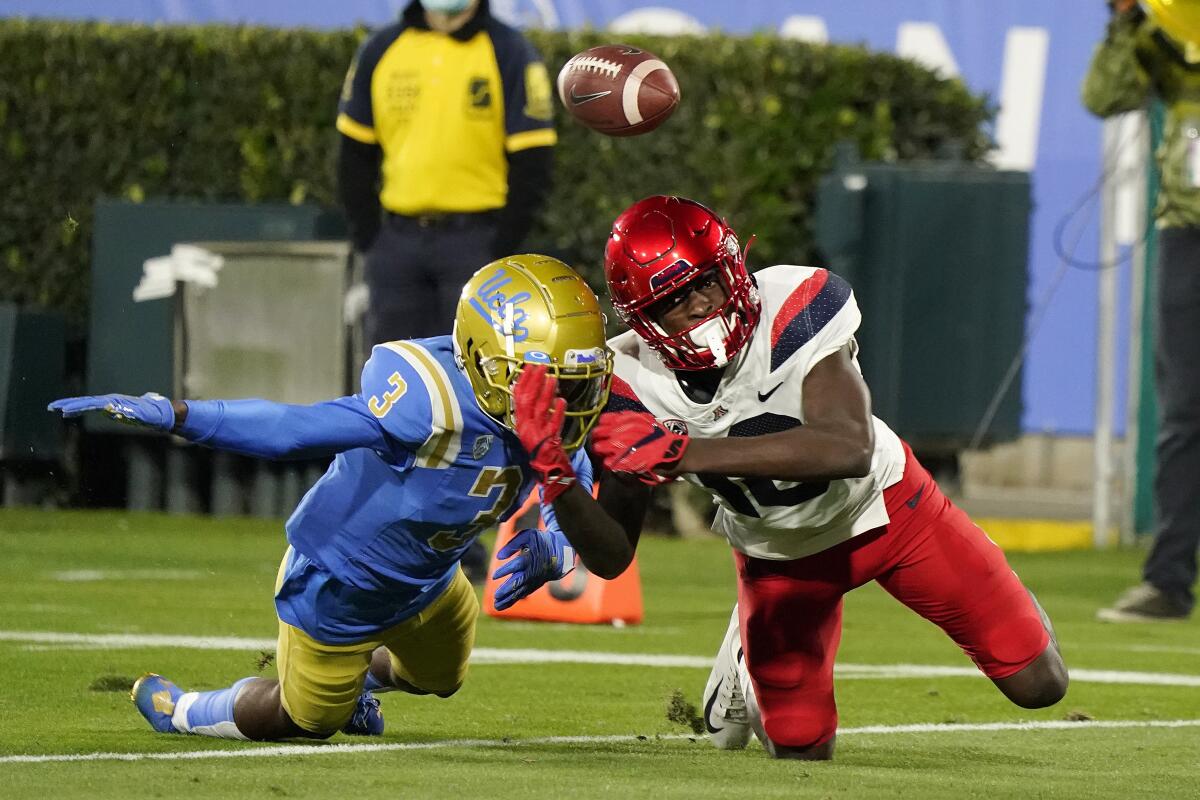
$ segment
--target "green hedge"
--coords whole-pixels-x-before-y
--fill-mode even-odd
[[[154,27],[0,19],[0,176],[4,200],[0,212],[0,299],[64,309],[81,319],[87,308],[89,243],[93,201],[99,196],[196,198],[227,201],[334,202],[335,107],[343,76],[363,31],[322,32],[238,27]],[[530,244],[569,257],[594,278],[608,224],[619,209],[638,197],[662,191],[689,195],[718,207],[745,234],[759,235],[754,261],[760,264],[811,258],[810,205],[815,182],[828,166],[835,141],[850,139],[866,159],[932,158],[952,142],[971,160],[982,156],[990,144],[983,127],[992,114],[983,98],[906,60],[856,47],[814,46],[767,37],[711,36],[699,38],[622,37],[656,53],[674,67],[684,98],[672,119],[654,134],[626,140],[606,138],[562,118],[555,193]],[[598,32],[532,32],[553,72],[573,53],[612,38]]]

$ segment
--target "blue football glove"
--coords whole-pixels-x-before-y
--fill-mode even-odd
[[[495,591],[494,604],[496,610],[504,610],[532,593],[548,582],[563,578],[574,569],[575,553],[565,535],[560,532],[532,529],[524,529],[517,533],[496,555],[499,560],[511,559],[497,569],[492,577],[497,580],[509,576]]]
[[[115,420],[169,432],[175,427],[175,414],[171,401],[156,393],[148,393],[138,397],[121,394],[111,394],[96,396],[87,396],[59,399],[49,404],[48,411],[61,411],[64,418],[77,417],[88,411],[102,411]]]

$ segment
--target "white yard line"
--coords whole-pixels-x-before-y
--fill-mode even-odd
[[[150,634],[81,634],[29,631],[0,631],[0,641],[21,642],[36,646],[56,645],[72,649],[87,647],[122,649],[157,647],[177,649],[274,651],[276,640],[263,638],[174,636]],[[574,664],[709,669],[712,663],[711,657],[563,650],[480,647],[472,652],[473,665],[567,663]],[[836,667],[838,679],[901,679],[967,677],[983,677],[974,667],[912,664],[888,664],[880,665],[840,663]],[[1200,675],[1072,668],[1071,680],[1083,683],[1200,687]]]
[[[134,581],[167,581],[196,580],[204,577],[204,573],[198,570],[162,569],[97,570],[93,569],[78,569],[54,572],[49,574],[52,579],[62,582]]]
[[[1138,645],[1128,645],[1112,649],[1123,649],[1134,652],[1147,653],[1163,653],[1193,655],[1200,655],[1200,647],[1173,646],[1161,645]]]
[[[297,744],[256,746],[248,745],[238,749],[205,750],[170,753],[125,753],[103,752],[76,754],[22,755],[0,756],[0,764],[25,763],[117,761],[173,761],[242,758],[335,755],[458,748],[516,748],[526,746],[625,743],[700,739],[704,737],[681,734],[646,736],[629,735],[540,737],[527,739],[457,739],[428,742],[364,744]],[[1052,721],[934,724],[929,723],[888,726],[868,726],[838,729],[838,736],[1019,731],[1119,729],[1138,728],[1181,728],[1200,727],[1200,719],[1174,720]]]

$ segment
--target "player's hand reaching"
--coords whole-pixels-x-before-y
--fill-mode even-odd
[[[561,579],[574,570],[575,552],[562,532],[531,529],[524,529],[518,533],[496,553],[499,560],[511,559],[497,569],[492,577],[498,580],[507,576],[507,580],[498,587],[494,596],[495,610],[504,610],[535,591],[549,581]]]
[[[652,486],[668,482],[674,478],[672,471],[680,462],[689,443],[688,436],[671,432],[650,414],[630,411],[603,414],[591,434],[592,450],[603,459],[604,467],[613,473],[633,476],[644,483]]]
[[[161,395],[154,393],[147,393],[139,397],[121,394],[111,394],[96,396],[85,396],[59,399],[47,405],[49,411],[61,411],[64,419],[79,416],[89,411],[102,411],[114,420],[164,431],[170,431],[175,427],[176,417],[172,402]]]
[[[514,421],[517,435],[529,456],[530,462],[543,486],[542,498],[545,503],[551,503],[576,482],[576,474],[562,445],[562,431],[567,402],[557,395],[557,381],[543,365],[526,365],[514,385]]]

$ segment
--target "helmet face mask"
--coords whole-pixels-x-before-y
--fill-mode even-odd
[[[512,387],[526,364],[542,364],[558,381],[558,393],[568,401],[562,437],[565,449],[573,450],[581,446],[607,402],[612,366],[604,335],[604,322],[596,297],[580,276],[559,260],[537,255],[520,255],[494,261],[475,274],[464,287],[457,310],[453,337],[458,360],[469,380],[481,409],[510,429],[515,429]]]
[[[513,394],[512,388],[526,364],[543,364],[558,383],[557,393],[567,401],[562,434],[564,448],[571,452],[581,446],[607,402],[611,378],[611,363],[606,348],[591,348],[586,353],[589,365],[573,368],[545,362],[535,358],[522,361],[515,357],[499,355],[481,359],[481,373],[497,397],[503,397],[502,409],[496,417],[508,428],[515,429]],[[577,355],[579,351],[572,350],[568,353]]]
[[[605,270],[613,305],[620,317],[654,350],[669,369],[687,371],[723,367],[733,359],[749,340],[760,316],[760,303],[756,285],[744,266],[746,249],[742,249],[733,230],[710,210],[692,201],[674,197],[654,196],[634,204],[616,219],[606,250]],[[714,271],[725,292],[725,302],[706,318],[694,322],[682,331],[668,332],[659,321],[664,301],[706,283]]]

